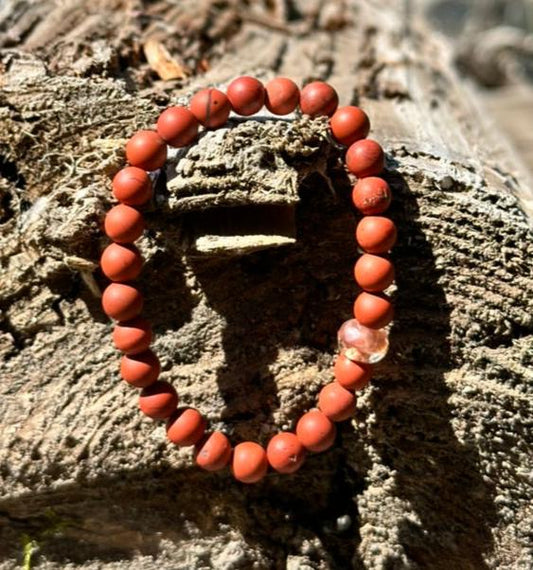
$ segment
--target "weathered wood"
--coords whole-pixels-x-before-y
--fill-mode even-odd
[[[389,2],[332,2],[276,2],[272,13],[258,2],[239,11],[237,3],[164,4],[101,3],[92,11],[83,3],[9,3],[0,14],[3,41],[0,120],[1,186],[0,399],[1,568],[9,568],[22,556],[21,535],[39,543],[42,568],[112,568],[525,568],[531,566],[531,447],[533,331],[532,229],[519,200],[525,195],[508,152],[494,147],[492,134],[451,68],[449,46],[431,37],[422,21]],[[109,202],[109,176],[121,165],[124,140],[137,128],[151,125],[160,107],[189,95],[200,86],[226,83],[238,73],[284,74],[300,82],[325,77],[338,88],[343,103],[360,102],[373,119],[373,136],[382,142],[388,154],[388,175],[395,197],[391,213],[398,224],[396,308],[389,358],[377,368],[373,386],[360,396],[355,421],[342,425],[336,449],[309,459],[300,474],[288,478],[272,475],[252,488],[235,484],[229,474],[208,475],[190,467],[190,450],[174,450],[165,441],[163,428],[139,416],[134,394],[118,381],[117,356],[109,341],[111,327],[100,308],[97,290],[106,284],[95,269],[102,243],[100,220]],[[146,313],[154,323],[164,377],[177,385],[183,404],[196,406],[236,441],[249,437],[264,442],[275,431],[291,427],[330,376],[337,327],[350,313],[354,290],[350,277],[355,253],[348,180],[339,163],[341,152],[325,142],[322,121],[251,121],[208,135],[170,166],[147,213],[150,230],[140,243],[148,264],[140,282],[146,294]],[[211,56],[210,70],[185,84],[158,82],[140,58],[143,40],[155,36],[192,69]],[[201,256],[194,241],[209,240],[210,210],[232,205],[257,213],[268,232],[256,235],[233,218],[225,227],[244,234],[244,246],[231,249],[225,240]],[[261,204],[275,202],[295,224],[279,224]],[[263,249],[267,236],[289,236],[293,245]],[[201,57],[185,51],[187,32]]]

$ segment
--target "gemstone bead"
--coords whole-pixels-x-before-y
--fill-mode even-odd
[[[305,460],[305,450],[295,434],[290,432],[282,432],[273,436],[267,447],[267,458],[272,468],[281,473],[289,474],[297,471]]]
[[[113,319],[120,321],[126,321],[135,318],[141,313],[143,306],[143,298],[140,292],[134,287],[126,283],[119,283],[113,282],[104,290],[101,301],[104,313]]]
[[[232,461],[232,471],[235,478],[239,481],[245,483],[254,483],[260,480],[266,475],[268,468],[268,461],[265,449],[260,445],[254,442],[246,441],[235,446]]]
[[[108,211],[104,220],[104,227],[106,235],[112,240],[118,243],[131,243],[138,239],[142,234],[144,230],[144,222],[142,214],[134,208],[124,204],[119,204]]]
[[[345,158],[346,165],[351,173],[360,178],[379,175],[383,170],[385,166],[385,156],[382,147],[376,141],[369,139],[363,139],[355,142],[348,148]]]
[[[366,113],[359,108],[354,106],[345,106],[337,109],[330,120],[330,127],[333,138],[338,142],[344,145],[349,146],[358,140],[363,139],[368,135],[370,128],[370,122]]]
[[[318,403],[318,407],[331,421],[336,422],[343,421],[353,416],[356,408],[356,399],[354,394],[335,381],[323,387],[319,394]]]
[[[382,291],[388,288],[394,280],[394,267],[389,258],[381,256],[366,253],[360,256],[354,267],[354,276],[357,283],[361,288],[367,291],[376,292]]]
[[[112,183],[113,193],[116,199],[125,204],[131,206],[139,206],[144,204],[152,197],[152,185],[149,177],[146,171],[140,168],[132,166],[128,166],[119,171],[114,177]]]
[[[338,95],[334,88],[325,82],[315,81],[307,85],[301,90],[300,97],[300,106],[302,113],[313,117],[325,115],[329,116],[333,115],[337,108],[339,100]]]
[[[320,410],[314,409],[302,415],[296,426],[296,434],[301,444],[308,450],[316,453],[324,451],[330,448],[334,443],[337,431],[335,426],[329,418]]]
[[[126,144],[126,157],[131,166],[134,166],[147,171],[153,171],[162,167],[166,161],[167,155],[167,147],[165,141],[159,136],[157,132],[148,130],[141,130],[132,136]]]
[[[391,191],[387,182],[381,178],[369,176],[365,178],[360,178],[353,188],[352,199],[354,205],[363,215],[375,215],[380,214],[387,210],[391,202]]]
[[[117,323],[114,328],[112,337],[115,347],[126,354],[131,355],[142,353],[148,349],[152,340],[152,330],[149,322],[141,317],[138,317],[131,320]]]
[[[196,409],[192,408],[182,408],[175,411],[172,416],[168,419],[166,429],[168,439],[178,446],[188,446],[195,445],[204,435],[206,425],[206,421]]]
[[[164,381],[158,380],[149,386],[142,389],[139,398],[139,408],[145,415],[153,419],[167,419],[175,412],[178,401],[178,396],[174,387],[170,384]]]
[[[364,216],[357,225],[355,235],[357,243],[365,252],[375,254],[382,254],[387,252],[395,245],[397,237],[397,230],[395,224],[388,218],[381,216]]]
[[[352,391],[361,390],[367,386],[372,376],[372,365],[365,363],[352,361],[343,354],[339,354],[334,365],[334,373],[336,381],[345,388]]]
[[[106,277],[113,281],[128,281],[136,279],[140,273],[143,264],[143,260],[139,251],[135,246],[127,244],[112,243],[103,251],[100,262],[102,271]]]
[[[120,373],[122,378],[129,384],[138,388],[145,388],[153,384],[157,379],[159,375],[161,366],[158,358],[151,350],[147,350],[141,353],[132,355],[124,355],[121,360],[120,367]]]
[[[388,333],[386,329],[371,329],[362,325],[355,319],[350,319],[342,324],[338,332],[338,342],[341,353],[351,360],[358,362],[369,363],[376,363],[383,359],[387,352],[389,344],[388,339]]]
[[[354,304],[354,316],[360,324],[371,329],[381,329],[386,326],[392,321],[394,314],[394,308],[389,297],[382,293],[370,293],[363,290],[358,296]]]
[[[197,120],[189,110],[180,106],[174,106],[166,109],[160,116],[157,122],[157,131],[160,137],[171,146],[177,148],[187,146],[193,143],[197,137],[199,124]]]
[[[300,99],[300,91],[296,84],[288,78],[279,77],[271,80],[265,86],[265,105],[270,112],[276,115],[285,115],[294,111],[298,104]]]
[[[224,468],[230,461],[232,454],[231,444],[226,436],[220,432],[216,431],[206,435],[195,445],[195,456],[196,464],[207,471],[216,471]]]
[[[198,121],[207,128],[212,129],[218,128],[225,124],[229,116],[231,109],[231,103],[225,94],[218,90],[213,88],[207,88],[198,92],[192,97],[189,107],[191,112]]]
[[[250,116],[259,111],[263,106],[265,99],[265,90],[261,82],[252,77],[246,76],[242,76],[231,82],[227,89],[226,94],[234,111],[238,114],[244,116]]]

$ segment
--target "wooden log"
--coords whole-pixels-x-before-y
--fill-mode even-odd
[[[0,109],[0,355],[0,526],[0,568],[10,568],[25,555],[49,568],[113,568],[118,564],[135,568],[530,568],[531,460],[533,288],[531,223],[524,211],[528,195],[515,173],[516,165],[453,70],[448,45],[432,37],[422,20],[394,2],[276,2],[273,12],[259,5],[184,2],[179,4],[123,2],[8,2],[0,13],[2,39]],[[138,128],[150,127],[165,104],[186,100],[199,86],[224,85],[243,72],[265,79],[279,73],[300,82],[327,78],[338,90],[343,104],[360,103],[374,121],[371,136],[383,143],[394,200],[391,213],[398,225],[396,311],[389,357],[377,368],[373,385],[359,397],[355,421],[340,425],[339,441],[331,452],[310,457],[297,476],[270,475],[258,486],[237,485],[228,473],[209,475],[192,468],[190,449],[175,449],[165,441],[163,427],[139,416],[135,394],[118,380],[117,355],[110,343],[111,326],[100,307],[98,293],[105,284],[96,267],[102,245],[101,218],[110,201],[109,178],[122,163],[124,141]],[[195,406],[236,442],[249,438],[263,442],[277,430],[291,428],[301,412],[313,405],[320,386],[330,380],[337,327],[350,315],[355,289],[350,279],[355,253],[348,179],[340,164],[341,152],[324,141],[324,121],[254,119],[208,135],[169,165],[146,217],[150,228],[140,245],[147,262],[140,284],[146,296],[146,313],[154,324],[163,378],[176,384],[183,404]],[[154,37],[192,69],[210,68],[187,81],[160,82],[142,60],[141,47]],[[262,234],[233,217],[224,225],[216,209],[232,207],[261,220]],[[268,209],[274,205],[287,216],[284,224]]]

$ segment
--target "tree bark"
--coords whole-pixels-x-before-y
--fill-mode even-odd
[[[0,568],[13,568],[25,555],[41,568],[122,568],[429,568],[433,569],[526,568],[532,567],[531,456],[533,330],[532,227],[526,212],[531,202],[509,150],[489,127],[477,102],[453,72],[449,45],[431,35],[411,4],[372,1],[144,3],[118,2],[8,2],[0,11],[0,228],[1,291],[0,510]],[[393,254],[397,275],[390,354],[377,368],[371,387],[360,395],[355,420],[339,425],[338,444],[329,452],[310,457],[297,476],[270,475],[258,486],[237,485],[229,473],[207,474],[191,467],[191,449],[175,449],[165,441],[163,426],[139,416],[135,394],[119,381],[117,355],[110,343],[111,325],[100,308],[99,293],[106,284],[96,267],[105,239],[99,226],[110,201],[109,177],[122,166],[124,142],[136,129],[150,127],[161,109],[208,85],[225,85],[238,74],[289,76],[300,83],[325,78],[338,90],[342,104],[359,103],[371,116],[373,132],[387,152],[387,178],[395,194],[391,211],[400,235]],[[342,151],[327,142],[325,121],[295,117],[284,121],[261,116],[203,136],[198,144],[172,157],[146,214],[149,230],[139,243],[147,264],[140,281],[165,379],[177,386],[182,404],[196,407],[236,442],[249,438],[265,443],[273,433],[290,427],[314,403],[320,387],[330,380],[338,325],[350,316],[355,290],[350,277],[355,256],[349,180],[341,165]],[[148,39],[161,42],[187,79],[161,80],[143,59],[142,46]]]

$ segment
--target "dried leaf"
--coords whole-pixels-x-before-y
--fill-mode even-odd
[[[190,75],[190,69],[184,65],[181,64],[173,58],[160,41],[153,39],[148,39],[143,46],[144,53],[149,65],[159,76],[162,80],[183,79]]]

